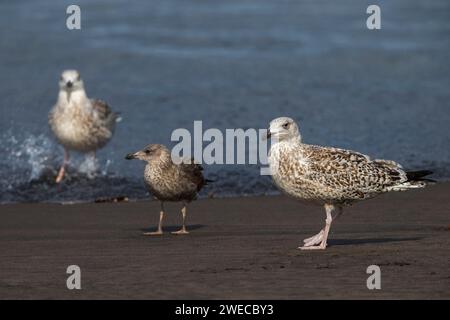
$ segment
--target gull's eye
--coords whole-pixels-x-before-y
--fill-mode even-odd
[[[286,122],[288,123],[286,123],[281,126],[285,129],[288,129],[290,124],[291,123]]]
[[[146,154],[150,154],[151,151],[148,149],[146,150],[145,151]]]

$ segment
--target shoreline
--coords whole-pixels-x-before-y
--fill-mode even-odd
[[[325,214],[321,207],[305,205],[283,195],[203,199],[197,200],[188,207],[187,225],[190,235],[176,236],[169,233],[178,229],[181,223],[180,204],[167,203],[163,227],[165,234],[159,237],[142,236],[142,232],[156,229],[160,206],[157,201],[139,201],[115,203],[87,203],[68,205],[41,203],[0,205],[0,299],[382,299],[450,299],[450,250],[450,182],[433,185],[424,189],[386,194],[345,209],[344,214],[332,226],[328,248],[324,251],[303,251],[296,249],[303,239],[317,233],[324,224]],[[68,290],[66,286],[66,267],[74,264],[80,266],[82,275],[82,290]],[[367,267],[374,264],[381,267],[381,290],[367,290]]]
[[[141,177],[136,181],[114,176],[101,176],[90,179],[79,177],[73,180],[70,179],[58,185],[54,183],[54,175],[52,175],[40,180],[33,180],[16,188],[6,188],[0,196],[0,206],[24,203],[31,204],[37,204],[41,203],[46,204],[60,203],[67,204],[78,204],[95,203],[99,200],[110,198],[128,198],[130,202],[152,200]],[[264,196],[274,196],[283,194],[275,187],[270,177],[264,176],[260,184],[254,184],[251,176],[248,185],[237,185],[230,180],[224,179],[222,184],[215,181],[204,188],[199,195],[199,200],[209,199],[242,198]],[[450,179],[434,174],[431,178],[435,180],[440,184],[450,183]],[[206,178],[219,180],[223,179],[213,174],[205,173]]]

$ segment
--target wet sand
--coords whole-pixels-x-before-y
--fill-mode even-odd
[[[302,239],[319,231],[324,221],[324,213],[321,208],[306,206],[284,196],[198,200],[188,208],[188,223],[191,234],[187,236],[175,236],[168,233],[160,237],[141,236],[142,231],[147,231],[157,223],[159,206],[156,202],[61,205],[53,204],[20,204],[0,206],[0,299],[265,299],[351,299],[355,298],[374,299],[386,298],[391,299],[450,299],[450,183],[444,183],[422,190],[390,194],[348,208],[332,229],[330,244],[326,251],[305,252],[296,249]],[[81,267],[82,290],[66,290],[66,267],[73,264]],[[366,268],[373,264],[381,267],[381,290],[368,290],[366,286]],[[181,220],[177,205],[168,205],[165,226],[166,231],[177,230]]]

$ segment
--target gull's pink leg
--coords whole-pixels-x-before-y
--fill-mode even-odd
[[[64,150],[64,158],[63,163],[59,171],[55,181],[57,182],[55,183],[60,183],[62,180],[65,174],[65,167],[69,162],[69,153],[67,149],[65,147]]]
[[[162,201],[160,202],[161,206],[160,217],[157,231],[153,232],[146,232],[142,234],[144,235],[161,235],[163,234],[162,227],[162,223],[164,215],[164,206]]]
[[[186,219],[186,207],[187,207],[186,203],[183,203],[183,205],[182,210],[181,208],[183,222],[182,227],[179,231],[172,232],[172,234],[181,235],[187,234],[189,233],[186,229],[185,223]]]
[[[317,234],[311,237],[304,239],[304,247],[307,247],[320,244],[322,242],[324,233],[324,228]],[[334,220],[336,219],[341,215],[343,211],[342,207],[339,206],[337,212],[332,216],[332,220]]]
[[[323,236],[324,229],[321,229],[321,231],[319,233],[312,236],[303,240],[304,243],[308,243],[315,239],[316,239]]]
[[[334,205],[325,204],[326,215],[327,215],[325,226],[318,234],[310,238],[305,239],[305,243],[303,247],[298,248],[303,250],[326,249],[328,236],[333,219],[337,219],[341,215],[342,211],[343,211],[341,207],[338,207],[338,212],[333,218],[332,212],[336,209]]]

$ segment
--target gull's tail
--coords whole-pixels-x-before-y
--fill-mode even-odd
[[[426,170],[421,170],[417,171],[409,171],[405,172],[407,180],[407,181],[390,187],[389,190],[392,191],[405,191],[411,189],[422,188],[430,184],[436,183],[436,181],[425,177],[433,173],[432,171]]]
[[[408,181],[408,182],[415,183],[413,182],[435,183],[436,181],[425,177],[432,174],[434,172],[427,170],[420,170],[418,171],[407,171],[406,174]]]

